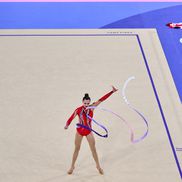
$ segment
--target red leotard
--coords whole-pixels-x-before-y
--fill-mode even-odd
[[[91,121],[93,121],[86,116],[86,115],[90,116],[92,119],[93,115],[93,109],[87,109],[83,106],[81,106],[77,108],[70,117],[66,123],[66,126],[69,126],[72,121],[76,116],[77,114],[79,118],[79,123],[89,127],[89,128],[93,127],[91,125]],[[77,127],[77,131],[80,135],[85,136],[86,136],[91,133],[91,131],[85,128],[81,127]],[[100,103],[101,102],[107,99],[113,92],[114,91],[112,91],[108,93],[99,99]]]

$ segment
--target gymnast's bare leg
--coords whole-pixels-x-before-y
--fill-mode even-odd
[[[76,131],[75,140],[75,149],[73,154],[71,166],[67,173],[70,174],[72,174],[75,167],[75,163],[76,161],[80,150],[81,144],[83,137],[84,136],[82,136],[77,132]]]
[[[100,174],[104,174],[103,170],[100,166],[100,165],[99,161],[98,156],[95,145],[95,139],[92,133],[90,133],[90,134],[86,136],[88,142],[92,153],[92,155],[95,161],[97,170],[98,170]]]

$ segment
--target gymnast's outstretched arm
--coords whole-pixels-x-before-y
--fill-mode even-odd
[[[113,85],[112,87],[112,91],[111,91],[102,97],[97,101],[90,105],[91,107],[94,106],[96,107],[97,106],[102,102],[104,101],[109,97],[115,92],[119,89],[116,89]]]
[[[76,117],[77,113],[77,109],[76,109],[67,121],[65,126],[64,129],[67,129],[70,124],[75,117]]]

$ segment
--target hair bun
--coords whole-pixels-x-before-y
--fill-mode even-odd
[[[91,100],[88,93],[85,93],[84,98],[83,96],[83,100]]]
[[[88,99],[89,95],[88,93],[87,93],[85,93],[85,97],[87,97]]]

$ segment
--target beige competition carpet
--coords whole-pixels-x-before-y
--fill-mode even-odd
[[[93,29],[73,30],[0,30],[0,182],[108,182],[180,182],[182,178],[182,152],[175,149],[182,147],[182,107],[156,31],[155,29],[105,29],[101,30]],[[104,102],[100,106],[111,110],[125,118],[134,128],[135,139],[141,137],[147,128],[141,118],[127,106],[120,93],[124,83],[130,76],[135,76],[135,80],[130,81],[126,89],[126,95],[131,104],[144,114],[148,122],[149,132],[146,138],[138,143],[134,144],[130,142],[130,133],[126,125],[111,113],[95,110],[94,117],[109,130],[109,138],[102,138],[95,135],[97,151],[101,165],[104,170],[104,175],[100,175],[96,169],[95,164],[86,139],[84,137],[74,173],[70,175],[66,174],[69,169],[74,148],[74,140],[78,118],[74,119],[68,130],[64,130],[65,123],[74,110],[82,104],[82,99],[85,93],[89,93],[93,102],[111,90],[111,84],[120,90]],[[99,128],[93,124],[93,128],[100,132]]]

